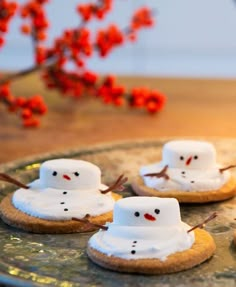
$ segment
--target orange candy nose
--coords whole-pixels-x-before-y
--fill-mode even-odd
[[[71,178],[67,175],[63,175],[63,178],[67,180],[71,180]]]
[[[147,213],[144,214],[145,219],[152,221],[155,221],[157,219],[155,217]]]
[[[186,165],[189,165],[191,163],[192,159],[192,157],[189,157],[186,162]]]

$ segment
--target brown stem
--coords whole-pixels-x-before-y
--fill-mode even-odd
[[[43,64],[39,65],[35,65],[24,70],[18,71],[18,72],[7,75],[5,77],[1,78],[0,79],[0,85],[7,83],[9,81],[14,80],[18,78],[22,77],[37,71],[41,70],[50,66],[54,64],[54,58],[52,59],[48,59],[48,62],[46,62]]]
[[[194,226],[186,232],[188,232],[188,233],[196,229],[197,228],[204,228],[204,227],[206,224],[207,223],[217,217],[217,213],[215,212],[213,212],[210,216],[201,223]]]
[[[31,67],[21,71],[8,75],[0,79],[0,85],[3,84],[7,83],[7,82],[23,76],[25,76],[29,74],[38,70],[42,69],[42,65],[37,65],[32,67]]]
[[[75,217],[72,217],[72,220],[87,224],[88,224],[94,227],[97,227],[104,230],[108,230],[108,227],[103,225],[97,224],[90,222],[88,218],[91,217],[87,214],[84,218],[80,219]]]
[[[236,166],[236,165],[230,165],[224,168],[220,168],[219,170],[221,174],[222,173],[227,170],[233,168],[235,168]]]
[[[104,190],[100,190],[101,193],[104,194],[105,194],[111,191],[116,190],[123,190],[124,188],[123,184],[126,182],[127,182],[128,178],[126,176],[125,178],[123,174],[121,175],[120,175],[116,181],[111,186]]]
[[[29,186],[27,186],[17,180],[16,180],[8,175],[3,173],[0,173],[0,180],[10,183],[17,185],[17,186],[25,189],[29,189]]]
[[[147,176],[160,178],[162,177],[166,179],[167,180],[171,178],[169,176],[166,172],[168,168],[168,165],[166,165],[160,172],[156,173],[152,173],[144,174],[144,176]]]

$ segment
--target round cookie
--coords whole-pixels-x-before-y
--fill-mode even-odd
[[[236,244],[236,229],[233,234],[233,240],[235,246]]]
[[[0,204],[0,216],[4,222],[12,226],[28,231],[38,233],[66,233],[92,231],[97,228],[85,223],[72,221],[72,217],[83,218],[89,214],[91,222],[101,224],[112,220],[112,213],[115,201],[121,198],[121,196],[112,192],[112,187],[117,188],[126,181],[120,177],[111,188],[101,183],[101,172],[99,168],[93,164],[82,160],[62,159],[56,159],[44,162],[40,167],[39,178],[28,185],[29,188],[21,188],[5,197]]]
[[[190,226],[181,221],[179,205],[176,199],[172,198],[131,197],[117,201],[114,208],[114,217],[113,222],[106,225],[107,230],[100,230],[90,238],[87,249],[87,253],[90,259],[97,264],[103,267],[120,272],[151,274],[163,274],[177,272],[191,268],[203,262],[212,256],[216,247],[213,239],[210,234],[203,230],[199,229],[189,232]]]
[[[133,189],[136,194],[143,196],[173,197],[177,198],[179,202],[190,203],[200,203],[220,201],[233,197],[236,193],[236,181],[231,175],[227,168],[221,168],[216,161],[216,152],[214,146],[208,142],[200,141],[183,140],[181,141],[170,141],[164,145],[162,155],[162,161],[151,165],[140,167],[140,175],[135,178],[131,184]]]
[[[89,224],[77,222],[73,220],[49,220],[43,219],[36,217],[31,216],[21,211],[13,206],[12,201],[12,195],[14,194],[10,194],[4,198],[0,204],[0,216],[3,221],[7,224],[14,227],[27,231],[35,233],[54,233],[52,234],[60,233],[64,233],[87,232],[92,231],[98,228]],[[89,217],[91,222],[97,224],[103,224],[108,221],[112,221],[112,211],[107,212],[101,215]],[[112,193],[112,197],[116,200],[121,198],[120,194]]]

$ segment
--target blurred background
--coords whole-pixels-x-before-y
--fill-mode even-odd
[[[236,19],[236,6],[234,0],[180,0],[176,1],[170,0],[151,0],[147,1],[141,0],[116,0],[113,10],[104,21],[100,22],[95,21],[89,26],[93,29],[105,26],[105,23],[118,22],[122,28],[136,8],[146,4],[155,10],[157,22],[155,27],[142,32],[139,36],[137,43],[129,44],[117,49],[107,58],[102,61],[95,57],[89,62],[89,67],[101,73],[116,73],[120,75],[138,75],[180,77],[236,78],[236,39],[235,35]],[[19,33],[20,19],[18,18],[11,23],[10,29],[11,33],[7,36],[7,43],[0,54],[0,70],[11,70],[25,68],[32,64],[32,46],[30,42],[30,37],[25,37]],[[59,34],[66,27],[72,27],[80,23],[74,7],[80,2],[84,3],[85,1],[72,0],[68,1],[52,1],[45,7],[53,24],[49,32],[50,39]],[[25,0],[18,0],[19,4]]]
[[[167,103],[163,110],[154,116],[141,109],[134,110],[127,107],[115,107],[111,105],[105,105],[101,100],[85,97],[77,101],[71,98],[61,97],[57,90],[48,90],[41,80],[38,72],[16,80],[12,86],[13,95],[28,97],[37,94],[42,95],[48,107],[48,113],[43,117],[40,127],[35,129],[24,129],[18,116],[8,112],[4,106],[0,104],[0,163],[10,161],[37,154],[59,150],[66,150],[99,143],[150,138],[178,137],[229,138],[236,137],[236,39],[235,35],[236,21],[236,1],[229,0],[115,0],[112,12],[108,14],[104,21],[91,21],[90,28],[95,31],[100,27],[106,27],[108,23],[117,23],[119,27],[125,28],[131,16],[136,9],[145,5],[153,8],[156,14],[156,24],[153,28],[144,30],[138,33],[138,39],[134,44],[128,43],[116,49],[106,58],[93,57],[88,63],[88,69],[103,74],[111,73],[118,75],[117,82],[126,87],[129,92],[135,87],[144,87],[163,92],[167,97]],[[33,65],[32,44],[30,38],[21,34],[18,30],[22,22],[17,16],[10,24],[10,32],[6,38],[6,44],[0,53],[0,72],[25,69]],[[88,3],[87,0],[73,0],[67,1],[52,0],[45,6],[51,23],[49,31],[49,42],[66,28],[74,27],[79,24],[79,17],[74,8],[80,3]],[[24,0],[18,0],[17,3],[24,3]]]

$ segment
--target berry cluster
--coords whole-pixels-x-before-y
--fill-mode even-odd
[[[130,106],[132,107],[141,108],[146,107],[147,111],[152,114],[162,110],[166,102],[166,97],[163,93],[156,91],[150,90],[146,88],[134,88],[131,93],[131,95],[129,99]]]
[[[22,120],[22,122],[24,127],[35,127],[39,126],[40,122],[38,118],[38,116],[45,114],[47,110],[47,108],[42,97],[38,95],[35,95],[30,98],[20,97],[15,97],[11,92],[9,86],[9,84],[5,84],[1,86],[0,87],[0,101],[5,104],[5,105],[10,112],[14,112],[18,114]]]
[[[97,95],[102,98],[103,102],[107,104],[113,104],[117,106],[120,106],[124,104],[125,102],[125,87],[116,84],[115,81],[115,77],[110,75],[110,76],[105,77],[105,78],[102,83],[97,90]]]
[[[90,21],[93,18],[99,19],[99,20],[103,19],[106,14],[111,10],[112,6],[112,0],[99,0],[97,4],[95,3],[81,4],[77,6],[77,11],[81,17],[84,22]]]
[[[96,47],[100,55],[100,56],[104,57],[114,48],[118,46],[123,44],[124,40],[124,36],[122,32],[115,24],[111,25],[106,29],[99,30],[97,34],[96,41]]]
[[[47,36],[46,31],[49,26],[49,23],[46,16],[43,5],[47,3],[49,1],[47,0],[33,0],[26,2],[26,4],[22,5],[20,13],[21,16],[24,20],[24,24],[22,24],[21,29],[22,33],[27,34],[31,34],[32,38],[36,41],[42,41],[46,40]]]
[[[136,40],[138,31],[143,28],[148,28],[154,25],[153,15],[152,11],[148,8],[147,7],[143,7],[143,8],[138,9],[134,14],[131,20],[129,31],[129,36],[130,40]]]
[[[4,44],[4,34],[8,32],[8,26],[11,19],[14,15],[16,11],[17,7],[17,3],[12,1],[2,0],[0,2],[0,49]]]
[[[90,37],[90,32],[87,28],[81,27],[80,28],[67,30],[59,37],[55,39],[54,43],[52,47],[44,51],[44,60],[48,59],[55,58],[54,65],[61,69],[62,69],[65,64],[69,62],[73,62],[76,67],[80,68],[84,66],[84,58],[92,56],[93,49]]]
[[[144,7],[137,10],[132,17],[129,24],[125,29],[121,29],[115,24],[111,24],[104,28],[99,30],[93,36],[86,24],[93,19],[103,19],[106,14],[112,9],[113,0],[99,0],[83,4],[79,4],[76,8],[81,19],[79,27],[67,29],[59,36],[55,38],[53,43],[47,47],[41,44],[47,37],[47,29],[49,25],[45,11],[45,5],[50,1],[46,0],[29,0],[20,6],[20,13],[23,20],[23,24],[21,28],[22,33],[29,35],[32,39],[34,44],[35,58],[35,66],[30,69],[24,70],[12,75],[5,79],[0,79],[0,101],[7,105],[10,110],[20,112],[24,126],[37,126],[39,122],[34,115],[43,115],[46,111],[46,107],[41,97],[37,96],[29,99],[20,98],[18,99],[12,96],[6,83],[16,78],[38,70],[42,70],[42,79],[48,88],[57,90],[68,97],[79,98],[83,95],[91,95],[102,100],[105,104],[112,104],[116,106],[121,106],[126,105],[132,108],[144,108],[150,113],[155,113],[161,110],[165,104],[166,98],[162,93],[144,88],[135,88],[128,92],[125,87],[116,83],[115,76],[106,76],[101,78],[98,74],[87,69],[86,64],[86,60],[97,52],[100,57],[105,57],[115,48],[122,45],[129,40],[133,41],[137,39],[138,32],[143,28],[151,27],[154,22],[152,11],[148,8]],[[0,32],[1,30],[1,19],[4,17],[0,8]],[[0,6],[7,2],[4,0],[0,1]]]
[[[44,62],[45,58],[45,49],[41,46],[41,42],[45,41],[47,38],[47,30],[49,26],[49,23],[47,19],[46,14],[44,10],[44,5],[49,1],[47,0],[31,0],[22,5],[21,9],[20,14],[24,22],[21,27],[21,32],[26,35],[30,35],[34,43],[35,61],[36,64],[40,65]]]
[[[55,67],[53,67],[45,71],[43,75],[43,79],[49,89],[57,89],[59,92],[68,97],[79,98],[84,94],[85,94],[90,87],[93,87],[97,79],[97,75],[94,73],[86,71],[85,73],[68,72],[66,73],[62,70]]]

